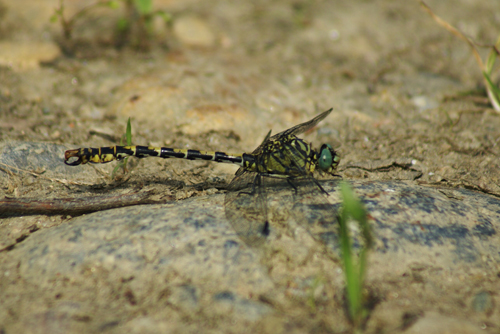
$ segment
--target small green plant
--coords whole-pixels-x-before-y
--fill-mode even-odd
[[[54,13],[49,20],[53,23],[60,22],[63,30],[63,34],[64,38],[68,40],[72,38],[72,33],[75,25],[77,21],[86,15],[92,10],[98,7],[108,7],[113,9],[118,8],[119,4],[119,0],[103,1],[98,1],[95,3],[85,7],[76,13],[71,17],[69,19],[65,17],[64,12],[64,0],[60,0],[59,7],[54,10]]]
[[[346,182],[341,182],[341,192],[343,200],[343,206],[339,221],[340,229],[341,254],[346,284],[348,314],[355,328],[359,329],[367,315],[367,310],[365,307],[365,297],[363,292],[364,286],[364,279],[366,271],[368,250],[373,246],[373,241],[369,225],[367,219],[367,214],[365,209],[361,202],[356,198],[350,186]],[[357,258],[352,247],[352,241],[349,233],[348,222],[356,221],[359,225],[361,234],[364,240],[364,247],[362,247]]]
[[[494,84],[491,78],[493,71],[496,58],[500,56],[499,45],[500,47],[500,35],[494,45],[479,45],[463,34],[463,33],[435,14],[423,0],[419,0],[424,10],[428,12],[431,17],[440,25],[453,34],[466,42],[470,46],[474,56],[482,72],[489,100],[496,112],[500,112],[500,90],[498,86]],[[477,46],[482,46],[490,48],[489,54],[485,63],[482,60],[477,49]]]
[[[153,10],[153,0],[120,0],[124,2],[128,12],[131,13],[128,18],[124,17],[118,23],[119,29],[126,29],[130,26],[131,22],[130,18],[134,16],[133,12],[136,11],[139,15],[139,21],[141,21],[149,34],[152,34],[152,24],[154,17],[158,16],[162,18],[166,23],[170,22],[172,18],[170,14],[165,12],[161,10]]]
[[[64,12],[64,0],[60,0],[59,7],[55,9],[54,13],[49,20],[52,22],[60,22],[63,30],[63,35],[66,40],[70,40],[77,21],[89,14],[90,11],[99,7],[106,7],[112,9],[117,9],[123,4],[125,15],[120,18],[117,23],[117,30],[122,40],[128,39],[133,31],[132,27],[136,26],[135,32],[138,36],[132,36],[134,40],[143,41],[142,48],[148,48],[149,39],[153,32],[152,20],[157,16],[161,17],[166,23],[170,23],[172,18],[170,14],[160,10],[153,10],[153,0],[100,0],[82,9],[69,18],[66,18]]]
[[[129,116],[127,123],[126,132],[122,137],[120,140],[120,145],[123,145],[125,140],[127,146],[131,146],[132,145],[132,141],[131,126],[130,118]],[[115,167],[112,172],[112,179],[114,179],[117,172],[121,167],[124,173],[127,171],[127,162],[129,157],[126,157],[118,163]]]
[[[140,48],[145,50],[149,49],[149,44],[150,38],[153,34],[153,19],[156,17],[161,17],[166,24],[170,23],[172,19],[171,15],[161,10],[153,10],[153,0],[119,0],[124,3],[126,15],[121,18],[118,22],[118,30],[121,35],[126,37],[132,35],[132,44]],[[130,33],[135,31],[135,34]]]
[[[314,314],[316,311],[316,301],[315,294],[316,290],[324,284],[324,279],[321,277],[315,277],[312,281],[309,287],[307,299],[307,304],[311,309]]]

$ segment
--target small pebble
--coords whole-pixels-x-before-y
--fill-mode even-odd
[[[490,314],[493,310],[494,306],[494,302],[492,297],[490,293],[486,291],[482,291],[478,293],[477,293],[474,297],[471,304],[473,310],[480,313]]]
[[[61,54],[59,47],[55,43],[49,42],[18,42],[4,41],[0,43],[0,66],[6,66],[20,72],[28,70],[37,69],[40,65],[41,62],[48,62],[53,60]]]
[[[214,45],[215,41],[215,35],[205,21],[196,17],[190,16],[187,16],[178,18],[174,21],[173,30],[176,36],[182,43],[190,46],[205,47],[209,47]]]

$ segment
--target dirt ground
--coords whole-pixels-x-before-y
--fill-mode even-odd
[[[5,198],[52,199],[121,195],[130,190],[147,189],[155,193],[160,203],[221,192],[236,170],[233,166],[212,163],[154,159],[130,160],[127,174],[118,173],[117,180],[110,178],[115,163],[99,166],[64,167],[63,162],[64,149],[118,145],[130,116],[134,144],[231,152],[251,152],[272,128],[275,133],[309,119],[332,106],[335,111],[316,128],[303,137],[317,144],[328,141],[342,157],[338,172],[345,179],[382,180],[409,180],[419,185],[461,187],[500,197],[500,115],[488,103],[480,70],[467,45],[436,24],[416,1],[233,1],[161,0],[153,2],[153,7],[170,14],[173,20],[167,24],[158,16],[153,18],[149,33],[145,33],[137,21],[132,21],[129,33],[117,32],[117,22],[124,17],[123,3],[119,9],[100,7],[91,9],[75,21],[70,39],[64,38],[61,24],[49,22],[60,1],[0,0],[0,143],[41,142],[62,145],[52,167],[35,169],[0,164],[0,196]],[[481,44],[494,44],[500,30],[500,4],[494,0],[476,1],[428,0],[428,5],[439,15]],[[72,217],[67,215],[17,215],[0,218],[0,263],[9,264],[9,251],[37,231],[65,224]],[[368,325],[368,332],[404,331],[415,315],[411,314],[406,324],[401,319]],[[94,2],[89,0],[64,1],[66,19]],[[500,323],[486,315],[473,318],[474,323],[498,332]],[[463,317],[456,310],[433,310],[430,300],[418,307],[452,317]],[[4,309],[0,333],[9,333],[15,321],[6,320]],[[315,328],[319,332],[340,332],[327,322]],[[490,289],[499,286],[498,277],[490,277]],[[440,315],[429,313],[437,324]]]

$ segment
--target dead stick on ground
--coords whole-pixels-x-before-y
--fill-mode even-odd
[[[126,194],[84,197],[78,198],[56,198],[48,200],[37,200],[30,198],[6,198],[0,201],[0,216],[11,216],[41,214],[63,214],[76,215],[98,211],[114,208],[142,204],[154,204],[165,203],[172,200],[172,196],[164,197],[158,200],[152,199],[155,191],[149,191],[145,192],[135,192],[130,194]]]

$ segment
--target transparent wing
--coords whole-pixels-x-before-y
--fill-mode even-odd
[[[270,231],[270,217],[274,217],[268,206],[268,190],[272,193],[273,202],[280,202],[272,207],[280,208],[281,213],[286,212],[285,216],[293,216],[296,221],[305,227],[314,238],[327,244],[335,244],[337,235],[336,212],[330,204],[317,180],[307,172],[302,163],[292,149],[285,149],[282,153],[286,155],[302,177],[288,180],[295,190],[295,196],[283,196],[284,188],[279,186],[266,189],[266,184],[272,184],[271,178],[240,168],[228,187],[228,192],[225,199],[225,210],[227,218],[240,238],[247,244],[251,246],[259,246],[263,244]],[[288,136],[302,133],[312,128],[330,114],[333,109],[329,109],[311,120],[272,136],[270,131],[259,146],[251,153],[257,156],[262,154],[264,148],[270,140],[286,139]],[[290,184],[285,184],[286,188],[290,191]],[[284,179],[279,180],[283,185]]]
[[[333,206],[311,177],[291,180],[293,188],[283,179],[273,179],[269,177],[258,176],[263,184],[252,186],[257,173],[246,172],[232,181],[225,199],[225,209],[226,217],[241,240],[251,247],[257,247],[263,249],[271,245],[266,244],[269,233],[286,233],[292,236],[295,232],[287,229],[291,219],[301,226],[317,241],[326,246],[329,251],[334,251],[338,249],[338,225],[337,221],[338,207]]]
[[[271,137],[271,129],[267,134],[262,143],[251,153],[254,155],[259,155],[263,149],[270,140],[273,140],[291,135],[297,135],[302,133],[312,128],[324,119],[332,112],[333,108],[331,108],[312,119],[308,121],[295,126],[291,128],[281,132]],[[237,171],[236,176],[242,173],[244,169],[240,168],[241,169]]]
[[[297,180],[295,184],[297,190],[295,194],[293,203],[290,209],[292,216],[298,224],[302,225],[315,240],[325,245],[328,251],[338,251],[339,244],[338,241],[338,211],[341,207],[333,205],[329,202],[327,196],[314,181],[319,182],[311,177],[301,180]],[[332,180],[326,182],[332,182],[337,185],[338,180]]]
[[[324,119],[332,112],[333,108],[330,108],[330,109],[324,112],[312,119],[306,122],[302,123],[284,131],[277,134],[271,137],[271,140],[291,135],[297,135],[302,133],[314,127],[315,126]]]
[[[267,198],[265,188],[262,183],[263,177],[254,172],[245,171],[234,178],[228,187],[228,191],[225,198],[225,209],[226,217],[233,227],[239,237],[249,246],[259,246],[264,242],[269,232],[269,225],[267,211]]]
[[[235,176],[227,188],[227,193],[225,199],[225,209],[226,217],[231,224],[238,235],[244,242],[250,246],[257,246],[263,243],[269,232],[269,226],[267,212],[267,199],[262,177],[257,173],[248,171],[241,167],[236,171]],[[257,156],[261,154],[263,149],[269,140],[271,135],[271,129],[262,142],[252,153]]]

